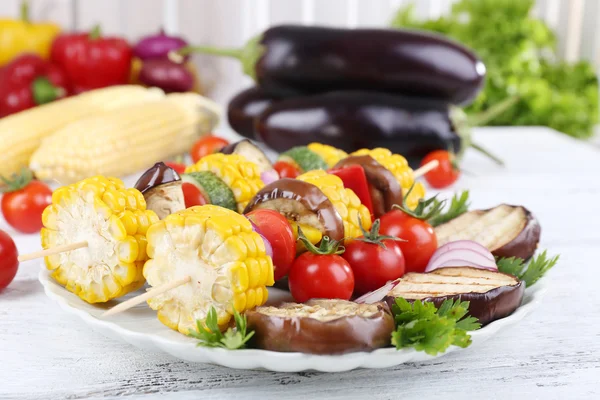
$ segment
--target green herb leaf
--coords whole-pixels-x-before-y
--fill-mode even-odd
[[[451,220],[463,214],[468,211],[469,205],[469,192],[470,191],[466,190],[458,194],[454,194],[451,200],[450,205],[446,211],[438,213],[428,220],[429,224],[435,227]]]
[[[198,340],[197,346],[226,348],[231,350],[244,348],[246,344],[254,335],[254,331],[247,333],[247,322],[246,317],[241,315],[234,309],[234,318],[236,325],[235,329],[230,328],[223,334],[220,330],[218,324],[218,316],[215,308],[211,306],[204,321],[196,321],[197,331],[190,331],[188,335]]]
[[[450,299],[443,301],[438,310],[432,302],[424,302],[417,300],[412,304],[403,298],[397,298],[392,307],[397,329],[392,333],[392,343],[397,349],[412,347],[419,351],[423,351],[430,355],[434,355],[445,352],[448,347],[453,344],[462,347],[467,347],[472,342],[466,331],[478,329],[480,325],[474,317],[465,317],[468,311],[469,302],[454,301]]]
[[[542,253],[534,257],[526,264],[524,259],[514,257],[508,258],[500,258],[496,261],[499,271],[515,276],[526,283],[526,287],[530,287],[545,275],[545,273],[555,266],[561,256],[557,255],[551,258],[548,258],[546,249]]]

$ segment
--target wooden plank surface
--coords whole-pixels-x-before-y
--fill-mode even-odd
[[[232,370],[215,366],[186,363],[163,354],[147,353],[92,332],[77,318],[66,313],[46,298],[37,280],[38,264],[34,262],[22,264],[16,279],[0,296],[0,399],[35,399],[92,398],[123,396],[131,398],[226,399],[371,399],[479,398],[516,399],[600,399],[600,297],[597,287],[600,275],[596,253],[600,239],[600,214],[595,209],[600,202],[600,150],[544,128],[488,128],[476,130],[475,139],[505,158],[508,167],[501,169],[474,153],[469,153],[463,167],[473,174],[462,178],[454,189],[471,189],[474,207],[488,207],[503,202],[525,205],[537,215],[542,225],[542,248],[548,248],[551,254],[561,253],[561,261],[545,280],[549,290],[542,305],[521,323],[500,333],[482,344],[427,363],[411,364],[383,370],[359,370],[340,374],[306,373],[295,374]],[[39,248],[36,235],[16,235],[18,247],[22,253]],[[0,229],[8,229],[1,220]]]

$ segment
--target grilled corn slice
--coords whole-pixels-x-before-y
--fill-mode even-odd
[[[186,168],[185,173],[205,171],[211,172],[223,181],[233,192],[237,205],[238,212],[242,213],[248,203],[264,185],[260,177],[259,167],[242,156],[237,154],[225,155],[227,154],[216,153],[201,158],[197,163]]]
[[[308,149],[319,155],[327,164],[329,168],[333,167],[335,165],[344,158],[348,157],[348,154],[342,150],[336,148],[332,146],[315,142],[307,145]]]
[[[406,205],[413,210],[418,204],[419,200],[425,196],[425,189],[422,183],[414,181],[413,171],[408,164],[407,160],[402,155],[394,154],[389,150],[384,148],[376,148],[374,149],[361,149],[351,153],[351,156],[362,156],[366,155],[370,156],[394,175],[402,188],[405,195],[414,183],[414,187],[409,196],[405,200]]]
[[[371,219],[369,210],[360,201],[354,192],[350,189],[344,188],[342,180],[338,177],[321,170],[313,170],[298,176],[296,179],[315,185],[328,197],[343,220],[344,226],[344,236],[346,240],[361,236],[363,231],[360,228],[360,223],[367,231],[371,226]]]
[[[115,110],[127,105],[162,99],[165,93],[158,89],[146,89],[142,87],[130,85],[116,86],[92,91],[46,104],[0,119],[0,176],[7,177],[27,166],[31,156],[41,143],[42,139],[50,135],[71,122],[108,110]]]
[[[234,309],[241,312],[266,303],[268,295],[266,287],[274,284],[272,259],[267,255],[261,236],[254,232],[248,219],[230,210],[212,205],[193,207],[171,215],[150,227],[147,234],[148,243],[147,251],[150,258],[145,264],[143,272],[149,284],[154,286],[191,276],[191,282],[150,299],[148,303],[158,314],[159,321],[171,328],[185,334],[196,327],[196,320],[204,320],[212,305],[217,311],[219,325],[224,329],[230,320]]]
[[[57,189],[52,196],[52,204],[46,208],[42,215],[43,227],[41,231],[42,246],[46,249],[60,245],[86,241],[87,247],[46,257],[45,262],[53,278],[67,289],[89,303],[105,302],[134,290],[143,285],[142,267],[147,259],[145,234],[151,224],[159,220],[153,211],[147,210],[143,195],[135,189],[126,189],[120,179],[97,176]]]
[[[123,176],[148,168],[158,161],[183,153],[188,150],[199,137],[211,131],[218,119],[213,104],[195,93],[167,95],[165,99],[125,107],[72,123],[45,139],[31,158],[30,167],[39,179],[47,180],[52,179],[64,184],[98,174],[104,175]]]

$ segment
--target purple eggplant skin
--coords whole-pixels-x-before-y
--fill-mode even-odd
[[[319,95],[285,99],[274,104],[266,110],[257,118],[255,127],[257,138],[273,149],[280,152],[295,146],[300,146],[315,142],[328,144],[349,152],[364,148],[384,147],[404,156],[412,166],[418,165],[424,156],[433,150],[444,149],[460,152],[461,139],[455,131],[450,117],[448,104],[438,100],[413,98],[374,92],[339,91]]]
[[[139,79],[141,83],[147,86],[158,87],[162,89],[167,93],[192,91],[194,86],[194,77],[191,72],[186,69],[185,65],[181,64],[175,63],[167,59],[157,59],[155,60],[149,60],[144,62],[139,75]]]
[[[259,115],[271,105],[279,99],[279,96],[271,95],[258,87],[252,87],[239,93],[229,102],[227,115],[229,124],[234,131],[247,138],[255,139],[254,128],[255,119]]]
[[[142,38],[133,48],[133,52],[134,56],[144,61],[156,59],[162,59],[167,58],[169,52],[177,50],[188,45],[187,41],[180,37],[168,35],[162,30],[157,34]],[[189,59],[189,55],[184,57],[185,62]]]
[[[368,90],[390,92],[413,96],[435,98],[459,105],[467,105],[476,97],[483,85],[486,72],[485,66],[473,52],[458,43],[440,35],[416,31],[384,29],[346,29],[310,26],[283,25],[273,27],[265,31],[260,42],[264,50],[257,63],[254,72],[259,86],[270,92],[287,94],[312,93],[341,90]]]

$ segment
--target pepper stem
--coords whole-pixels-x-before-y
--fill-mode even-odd
[[[96,24],[91,30],[89,34],[89,39],[92,40],[96,40],[100,38],[102,33],[101,30],[101,28],[99,24]]]
[[[51,102],[58,98],[62,97],[66,94],[64,89],[56,86],[51,83],[47,78],[43,77],[39,77],[32,82],[31,87],[34,100],[35,104],[39,105]]]
[[[27,23],[30,22],[30,9],[29,2],[27,1],[23,1],[21,2],[20,11],[20,20]]]

